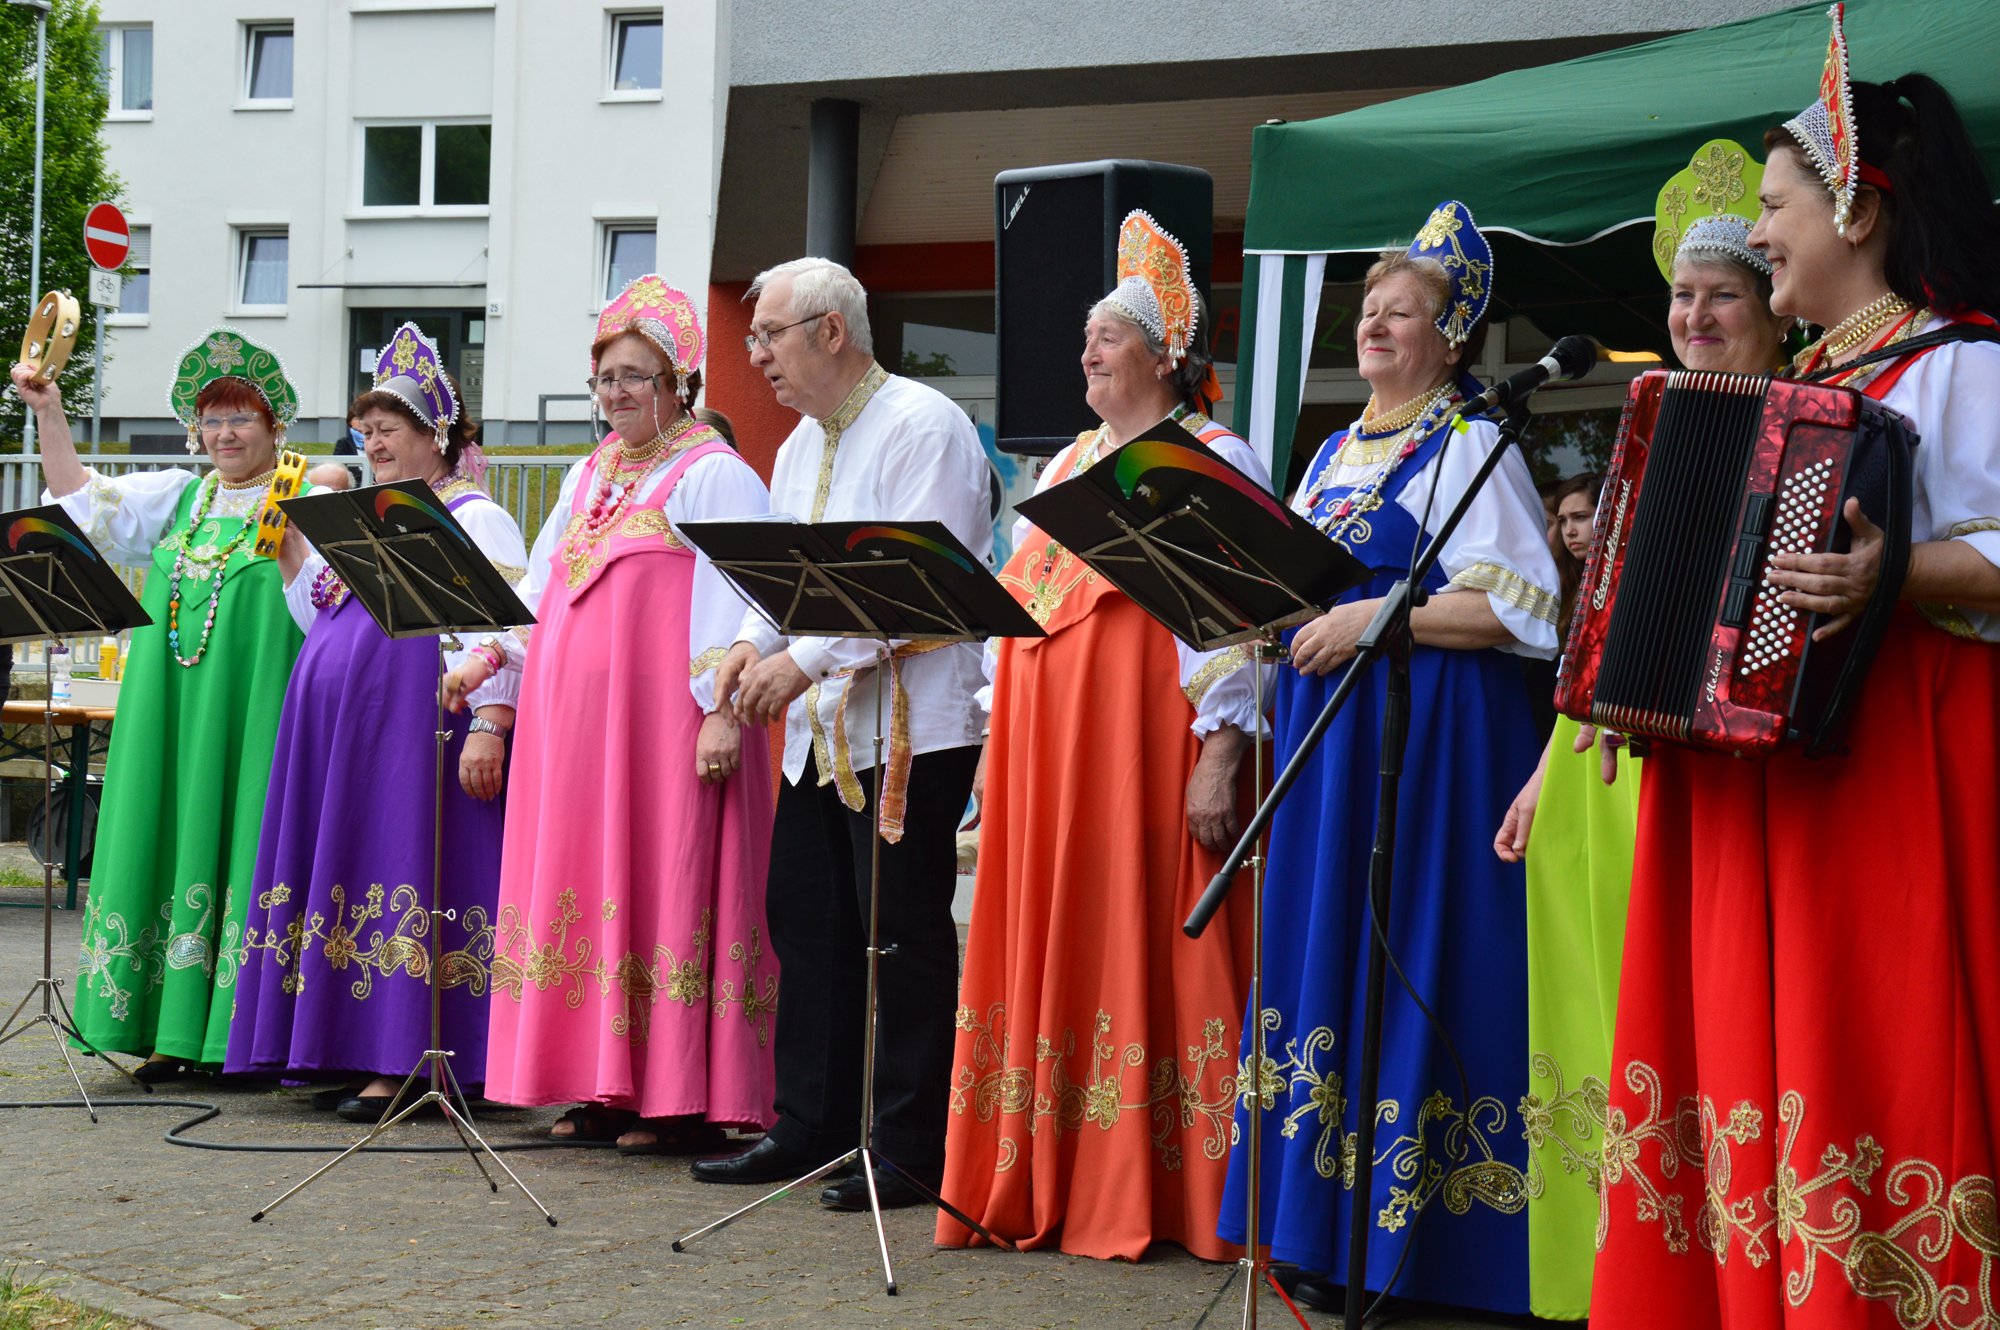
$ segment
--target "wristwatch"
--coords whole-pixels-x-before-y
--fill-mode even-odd
[[[508,731],[495,723],[483,717],[474,716],[470,723],[470,731],[487,733],[505,739]]]

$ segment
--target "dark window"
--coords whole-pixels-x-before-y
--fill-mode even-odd
[[[423,128],[412,126],[367,126],[365,132],[362,202],[364,206],[415,206],[419,204]]]
[[[249,96],[250,100],[290,100],[293,95],[293,31],[289,28],[257,28],[251,30]]]
[[[121,296],[120,314],[142,315],[150,313],[150,226],[136,226],[131,228],[131,242],[128,263],[133,271],[124,280]]]
[[[656,264],[656,231],[653,227],[612,229],[608,235],[607,254],[607,275],[604,294],[606,301],[615,298],[634,279],[654,271]]]
[[[440,125],[436,127],[433,203],[439,205],[486,205],[489,200],[491,124],[473,125]]]

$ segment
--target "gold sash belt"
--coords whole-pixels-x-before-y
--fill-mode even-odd
[[[901,661],[956,644],[949,642],[907,642],[890,653],[892,719],[889,732],[889,753],[883,779],[879,822],[883,839],[894,845],[902,838],[908,779],[913,759],[908,696],[901,680]],[[841,671],[836,677],[848,680],[836,709],[831,746],[832,772],[821,771],[819,784],[835,783],[843,805],[858,812],[866,805],[866,795],[853,767],[846,723],[847,705],[860,674],[877,666],[871,665]],[[809,714],[814,730],[819,728],[816,688],[808,699]]]

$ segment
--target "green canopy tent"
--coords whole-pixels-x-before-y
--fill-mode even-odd
[[[1610,348],[1668,354],[1663,284],[1651,253],[1657,191],[1710,138],[1734,138],[1762,156],[1763,132],[1791,117],[1815,98],[1830,26],[1825,4],[1815,4],[1389,102],[1314,121],[1263,126],[1254,131],[1235,427],[1283,476],[1296,423],[1321,283],[1356,280],[1381,249],[1406,246],[1435,203],[1453,197],[1468,204],[1495,249],[1494,320],[1525,314],[1546,334],[1588,333]],[[1920,70],[1953,92],[1994,179],[2000,175],[2000,5],[1990,0],[1847,0],[1846,21],[1853,78],[1879,81]]]

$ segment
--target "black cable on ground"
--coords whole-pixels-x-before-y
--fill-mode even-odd
[[[166,1143],[186,1148],[231,1152],[274,1153],[340,1153],[352,1147],[340,1144],[271,1144],[240,1142],[211,1142],[189,1139],[182,1134],[220,1115],[223,1107],[202,1101],[153,1098],[145,1099],[96,1099],[88,1105],[82,1100],[20,1101],[0,1101],[0,1109],[47,1108],[102,1108],[168,1106],[203,1110],[168,1130],[162,1138]],[[615,1141],[554,1140],[519,1142],[487,1142],[494,1153],[560,1149],[615,1148]],[[358,1152],[371,1153],[417,1154],[430,1153],[461,1154],[467,1149],[462,1143],[428,1145],[367,1145]]]

